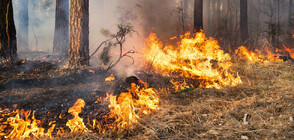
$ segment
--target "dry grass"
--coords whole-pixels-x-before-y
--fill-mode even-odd
[[[160,110],[152,115],[144,117],[136,127],[136,129],[131,130],[127,130],[122,134],[118,134],[114,132],[99,136],[91,134],[68,134],[58,139],[99,139],[112,138],[135,139],[220,139],[263,139],[267,138],[280,139],[294,139],[294,124],[293,120],[294,114],[294,68],[292,62],[282,63],[258,64],[246,64],[238,62],[234,65],[244,83],[236,87],[226,87],[220,90],[214,89],[202,89],[198,88],[190,91],[172,94],[166,89],[160,89],[159,92],[161,97]]]

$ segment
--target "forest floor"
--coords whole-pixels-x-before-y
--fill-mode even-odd
[[[269,63],[263,64],[252,64],[244,62],[234,62],[234,69],[242,79],[243,83],[235,87],[225,87],[221,89],[207,89],[199,88],[172,92],[172,87],[166,80],[159,77],[154,74],[149,78],[148,83],[157,90],[160,97],[160,103],[158,111],[150,115],[142,117],[134,129],[128,130],[119,134],[115,132],[108,132],[103,135],[98,135],[91,133],[84,133],[66,134],[54,139],[100,139],[111,138],[134,139],[240,139],[262,139],[266,138],[281,139],[294,139],[294,62]],[[59,68],[58,63],[38,61],[21,61],[12,66],[0,68],[0,108],[10,108],[16,104],[18,108],[28,110],[36,110],[36,117],[45,122],[59,118],[54,114],[66,113],[68,109],[72,106],[78,98],[84,99],[86,103],[85,111],[90,109],[92,103],[96,101],[98,97],[105,96],[106,91],[113,86],[113,83],[108,83],[103,80],[110,75],[110,72],[106,72],[100,69],[91,67],[77,70]],[[141,75],[140,78],[144,81],[147,76]]]

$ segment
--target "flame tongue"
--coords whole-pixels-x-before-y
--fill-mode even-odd
[[[117,125],[114,127],[120,132],[124,129],[128,128],[132,128],[134,123],[137,123],[139,119],[139,115],[143,114],[147,115],[159,109],[158,107],[159,99],[157,95],[152,88],[148,88],[147,84],[144,83],[145,87],[140,87],[133,83],[132,83],[131,87],[128,92],[122,93],[118,96],[119,97],[110,95],[109,98],[110,102],[109,107],[111,110],[111,115],[116,119],[115,121]],[[133,98],[134,93],[138,98],[138,99]]]
[[[205,33],[200,32],[195,35],[195,38],[189,38],[189,34],[185,34],[178,47],[170,46],[164,46],[157,38],[156,34],[151,33],[147,42],[148,48],[145,56],[148,62],[152,63],[155,70],[158,72],[169,74],[174,72],[179,73],[184,77],[198,79],[199,79],[203,82],[199,84],[201,87],[210,88],[214,87],[216,88],[220,88],[223,86],[235,86],[241,83],[241,80],[239,76],[235,76],[230,72],[234,72],[231,69],[232,63],[230,62],[231,58],[230,55],[223,52],[218,45],[217,41],[211,39],[207,39],[204,34]],[[217,61],[214,65],[213,61]]]
[[[267,48],[265,49],[266,55],[263,55],[260,51],[256,49],[255,51],[249,51],[246,47],[242,46],[238,48],[235,52],[239,57],[239,58],[247,60],[250,62],[254,63],[259,62],[265,63],[272,62],[279,62],[284,61],[278,57],[272,52]]]
[[[31,114],[31,111],[27,111],[25,112],[24,110],[18,111],[20,110],[16,110],[16,116],[14,117],[9,117],[6,122],[2,125],[0,127],[0,136],[5,136],[5,138],[22,138],[20,139],[31,137],[29,136],[42,137],[51,137],[51,134],[54,128],[55,128],[55,124],[52,124],[50,122],[49,126],[52,125],[51,126],[47,131],[45,134],[45,129],[41,127],[41,121],[36,119],[35,118],[35,111]],[[9,133],[2,132],[7,126],[8,124],[12,129]],[[20,116],[24,116],[25,117],[24,119]],[[31,119],[30,118],[31,115]]]
[[[279,51],[284,52],[288,52],[291,58],[294,59],[294,48],[291,49],[286,47],[285,45],[283,50],[279,50]],[[293,37],[294,39],[294,35],[293,33]]]
[[[75,117],[72,119],[67,121],[69,122],[66,123],[66,127],[67,125],[71,130],[71,132],[87,132],[89,131],[84,124],[83,119],[79,117],[79,113],[83,112],[82,111],[82,108],[84,108],[85,104],[84,100],[80,99],[78,99],[74,105],[74,106],[69,109],[68,112],[69,113],[73,115]]]
[[[110,114],[106,115],[108,119],[115,119],[115,123],[110,126],[101,126],[97,120],[93,119],[93,124],[89,124],[89,126],[92,126],[93,130],[98,130],[99,133],[103,133],[109,129],[115,131],[121,132],[127,128],[133,128],[135,123],[137,123],[141,115],[145,114],[146,115],[158,110],[159,99],[157,95],[152,88],[148,88],[147,84],[143,82],[144,87],[140,87],[134,84],[133,83],[131,87],[128,92],[122,93],[118,97],[114,96],[108,95],[106,99],[109,99],[110,103],[109,106],[110,110]],[[31,137],[33,136],[37,138],[42,137],[50,137],[56,125],[54,121],[50,122],[48,126],[52,126],[45,133],[45,131],[40,120],[35,119],[34,114],[35,112],[31,113],[31,111],[16,110],[11,113],[6,113],[0,110],[1,115],[2,117],[15,115],[16,113],[15,117],[9,117],[5,122],[4,118],[0,118],[0,136],[7,138],[18,138],[22,139]],[[75,117],[66,123],[66,126],[70,128],[71,133],[78,132],[93,132],[85,126],[82,118],[78,117],[82,110],[85,106],[85,101],[79,98],[72,107],[67,112]],[[64,134],[64,130],[61,126],[56,134],[60,135]],[[138,97],[136,99],[132,96],[136,95]]]

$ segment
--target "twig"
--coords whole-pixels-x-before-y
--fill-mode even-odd
[[[112,45],[114,46],[119,45],[119,52],[120,50],[119,58],[115,61],[117,62],[113,62],[113,60],[108,66],[107,71],[111,69],[120,62],[121,59],[125,57],[131,58],[133,62],[131,63],[134,64],[134,58],[128,54],[132,54],[136,53],[135,49],[130,50],[123,54],[123,44],[126,40],[126,35],[131,34],[133,32],[135,32],[132,28],[131,26],[127,25],[126,26],[122,25],[118,25],[119,31],[114,35],[111,36],[117,41]]]
[[[252,133],[260,131],[263,131],[267,129],[260,129],[254,130],[242,131],[235,129],[230,129],[236,131],[240,133]]]
[[[109,41],[113,39],[114,38],[109,38],[111,39],[108,39],[102,42],[97,48],[90,56],[90,58],[95,55],[102,46],[102,45],[107,43]]]
[[[249,114],[245,113],[244,116],[243,120],[243,124],[246,125],[248,124],[247,117],[248,119]]]
[[[133,62],[131,63],[134,64],[135,60],[134,62],[134,58],[127,54],[132,54],[136,53],[135,50],[131,50],[122,55],[121,53],[120,56],[116,62],[114,64],[113,61],[111,62],[107,69],[107,71],[111,69],[116,65],[119,63],[122,58],[127,57],[131,58]]]

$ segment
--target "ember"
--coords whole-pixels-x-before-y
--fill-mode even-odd
[[[105,79],[106,82],[109,82],[115,80],[115,76],[114,78],[113,74],[110,74],[112,75],[106,78]]]

